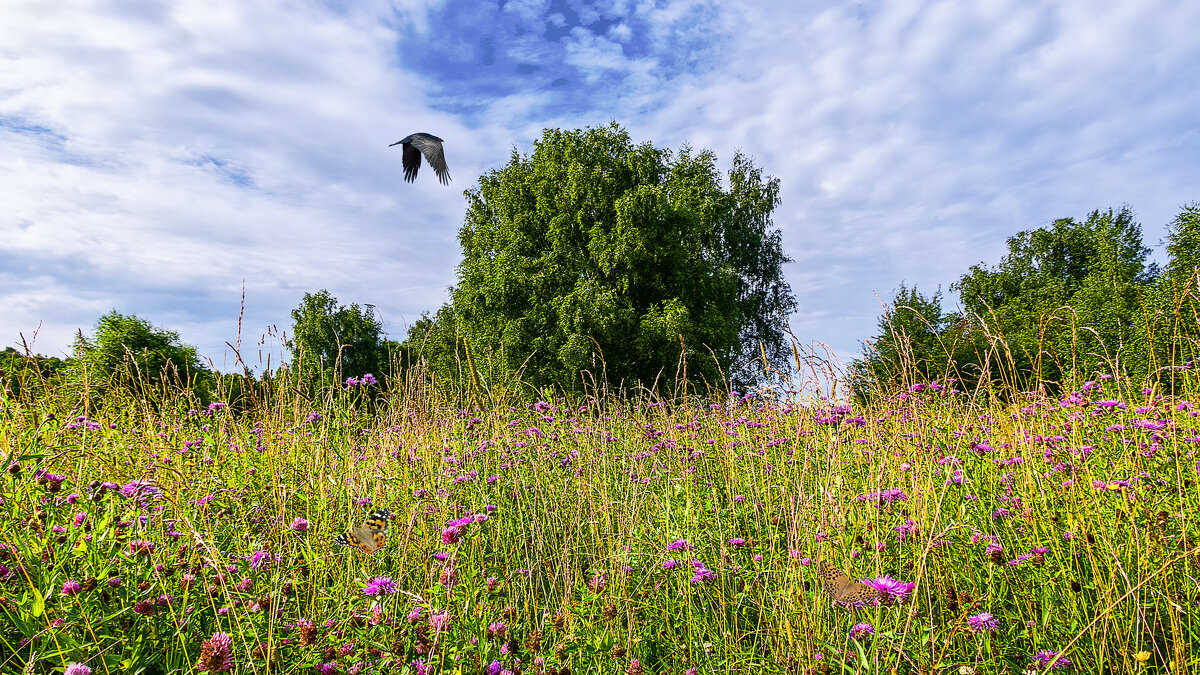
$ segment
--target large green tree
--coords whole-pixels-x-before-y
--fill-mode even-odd
[[[1031,388],[1045,382],[1059,382],[1073,374],[1086,377],[1097,371],[1144,374],[1148,367],[1148,338],[1141,321],[1141,294],[1158,270],[1146,262],[1150,250],[1143,245],[1140,225],[1127,207],[1120,210],[1094,211],[1082,222],[1071,218],[1059,219],[1048,227],[1021,232],[1008,240],[1008,252],[997,266],[974,265],[955,285],[967,316],[988,328],[979,334],[1002,339],[1010,359],[1012,384]]]
[[[99,318],[94,336],[88,339],[80,331],[75,344],[75,352],[94,382],[97,376],[135,391],[146,385],[156,385],[164,381],[191,387],[204,399],[210,394],[213,381],[212,371],[201,362],[195,347],[181,343],[177,332],[154,327],[150,322],[133,315],[123,315],[114,310]]]
[[[328,383],[339,377],[356,377],[369,373],[377,377],[385,375],[389,366],[387,346],[381,336],[382,326],[375,315],[373,306],[341,305],[326,289],[314,293],[306,293],[299,306],[291,312],[293,323],[292,337],[286,344],[293,354],[293,366],[307,381]]]
[[[909,287],[902,283],[878,322],[878,334],[863,343],[864,357],[851,363],[850,372],[853,387],[857,392],[878,391],[881,385],[909,386],[914,384],[945,380],[951,376],[971,387],[977,380],[979,371],[969,324],[960,313],[944,311],[942,306],[943,296],[940,288],[931,296],[924,296],[915,286]]]
[[[759,372],[753,360],[764,352],[777,368],[788,361],[783,321],[796,302],[781,270],[786,261],[779,231],[772,228],[771,215],[779,203],[779,181],[765,176],[747,157],[736,155],[725,187],[710,151],[694,152],[686,146],[677,152],[634,142],[617,124],[572,131],[547,129],[530,156],[513,152],[507,165],[487,173],[466,193],[469,208],[459,237],[464,252],[450,306],[431,322],[453,321],[454,326],[421,324],[409,333],[409,341],[461,348],[482,371],[484,362],[495,364],[533,384],[575,387],[586,370],[614,385],[671,385],[686,373],[689,380],[718,386],[725,374],[736,384],[756,380]]]
[[[1168,226],[1165,241],[1168,258],[1159,286],[1151,324],[1154,332],[1156,364],[1171,374],[1174,383],[1175,368],[1200,357],[1200,204],[1186,205]]]

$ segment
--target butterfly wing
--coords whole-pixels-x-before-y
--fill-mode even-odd
[[[841,604],[846,607],[859,603],[867,603],[879,596],[878,591],[860,582],[853,581],[837,568],[822,559],[819,563],[819,573],[824,583],[825,592],[833,604]]]
[[[846,588],[842,592],[836,600],[836,602],[845,606],[853,606],[857,604],[871,604],[880,597],[879,591],[860,582],[853,582]]]
[[[849,578],[834,566],[823,560],[818,561],[819,573],[823,583],[825,593],[831,600],[836,602],[846,588],[850,586],[851,582]]]
[[[362,527],[355,527],[346,533],[336,536],[333,543],[340,545],[354,547],[367,554],[373,554],[382,548],[386,542],[386,532],[392,512],[388,509],[383,509],[368,515]]]

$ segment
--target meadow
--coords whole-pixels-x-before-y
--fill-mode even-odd
[[[1198,671],[1200,539],[1196,524],[1200,400],[1099,377],[1061,395],[1027,395],[1008,401],[960,392],[954,382],[924,383],[865,404],[793,395],[729,395],[669,402],[649,397],[447,397],[416,389],[388,394],[358,378],[319,397],[277,383],[250,406],[201,405],[183,394],[29,397],[5,396],[0,417],[0,448],[6,460],[0,483],[0,673],[61,673],[586,673],[709,675],[717,673],[1157,673]],[[384,508],[391,512],[380,550],[335,545],[333,541]],[[821,560],[848,576],[824,584]],[[1200,393],[1187,371],[1181,391]]]

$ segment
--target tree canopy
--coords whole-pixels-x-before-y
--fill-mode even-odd
[[[80,332],[75,343],[76,354],[94,377],[111,378],[117,383],[133,389],[141,383],[156,384],[165,381],[192,386],[202,398],[210,393],[213,379],[212,372],[200,360],[195,347],[181,343],[177,332],[153,327],[151,323],[134,315],[123,315],[114,310],[98,319],[94,336],[89,339]]]
[[[388,350],[381,336],[382,327],[371,305],[360,308],[359,304],[341,305],[326,289],[313,293],[306,293],[298,307],[291,312],[293,323],[292,338],[286,343],[293,356],[293,367],[308,381],[330,382],[335,378],[343,376],[355,377],[369,373],[375,376],[383,376],[388,367]]]
[[[1196,269],[1200,256],[1200,207],[1186,207],[1168,228],[1167,249],[1169,259],[1163,275],[1149,259],[1150,249],[1143,244],[1141,227],[1128,207],[1091,212],[1085,220],[1061,219],[1046,227],[1020,232],[1008,239],[1008,252],[997,265],[975,264],[951,288],[958,291],[961,310],[942,313],[940,294],[928,299],[903,285],[880,321],[880,334],[867,341],[864,357],[851,368],[858,382],[904,384],[904,377],[957,378],[973,385],[981,376],[1008,385],[1010,390],[1061,386],[1073,380],[1104,374],[1128,376],[1139,382],[1187,364],[1196,351],[1200,313],[1196,304]]]
[[[766,176],[745,156],[736,154],[724,188],[712,153],[684,147],[676,152],[636,143],[615,123],[600,128],[568,131],[547,128],[529,156],[513,152],[507,165],[480,176],[478,184],[467,192],[468,212],[459,234],[463,255],[449,306],[413,326],[407,345],[422,344],[432,364],[462,363],[444,352],[462,348],[476,365],[486,360],[537,385],[577,386],[584,370],[613,384],[652,386],[687,380],[717,385],[725,374],[738,383],[758,378],[753,360],[763,352],[778,365],[788,361],[782,321],[795,307],[795,299],[783,275],[784,255],[779,231],[772,228],[771,214],[779,203],[779,181]]]

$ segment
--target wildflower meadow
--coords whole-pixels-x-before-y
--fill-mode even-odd
[[[1099,376],[1062,394],[988,399],[936,381],[861,403],[789,393],[664,400],[623,396],[447,397],[425,392],[385,392],[363,373],[344,386],[315,397],[276,381],[251,405],[201,404],[186,396],[4,398],[0,414],[0,673],[61,673],[577,673],[708,675],[719,673],[1181,673],[1198,671],[1200,536],[1195,520],[1200,412],[1195,396],[1129,387]]]

